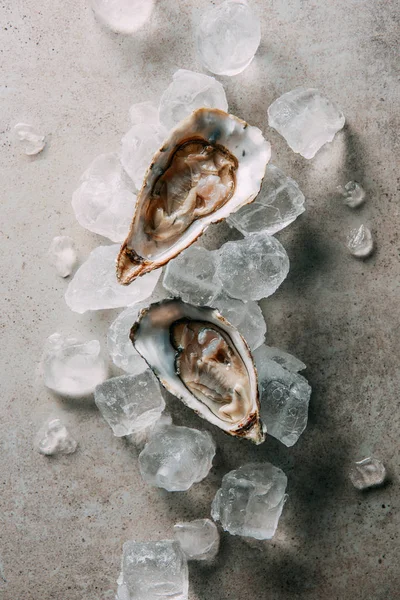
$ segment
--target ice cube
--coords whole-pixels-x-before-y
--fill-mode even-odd
[[[300,87],[284,94],[272,103],[268,110],[269,125],[277,130],[285,139],[292,150],[308,159],[313,158],[320,148],[325,144],[332,141],[336,133],[343,128],[345,121],[343,113],[329,100],[316,89]]]
[[[133,126],[145,123],[159,125],[159,111],[158,107],[154,102],[150,101],[146,101],[138,103],[132,105],[129,110],[129,114],[132,126]]]
[[[139,374],[147,369],[147,364],[144,360],[138,353],[134,347],[129,337],[131,328],[136,321],[140,311],[146,304],[145,302],[137,303],[127,308],[114,320],[109,329],[107,339],[107,344],[110,356],[115,365],[116,365],[128,373]]]
[[[374,244],[371,231],[366,225],[362,224],[358,228],[352,229],[349,233],[347,237],[347,247],[352,255],[358,258],[366,258],[371,255],[374,249]]]
[[[365,191],[360,184],[354,181],[349,181],[344,187],[338,186],[338,190],[344,198],[344,203],[351,208],[355,208],[359,206],[364,203],[366,196]]]
[[[30,156],[35,155],[39,153],[44,149],[45,145],[45,136],[41,135],[37,129],[33,125],[23,123],[19,123],[15,125],[14,130],[16,138],[19,143],[25,154]]]
[[[280,364],[269,358],[269,348],[263,344],[253,354],[256,364],[258,376],[260,395],[260,414],[262,422],[266,425],[268,434],[276,438],[288,447],[295,444],[306,427],[308,418],[308,409],[311,392],[311,388],[306,379],[297,373],[286,369]]]
[[[134,32],[144,25],[150,19],[154,4],[154,0],[91,0],[92,7],[95,14],[101,23],[116,33],[130,34]]]
[[[228,108],[227,100],[223,86],[215,78],[199,73],[188,70],[180,69],[174,73],[172,82],[164,92],[161,98],[159,112],[161,123],[168,129],[172,128],[195,110],[202,107],[211,108],[217,108],[226,112]]]
[[[124,307],[148,298],[152,293],[161,273],[161,268],[144,275],[127,286],[119,284],[116,277],[116,259],[120,249],[120,245],[110,245],[108,246],[100,246],[93,250],[87,259],[76,272],[66,291],[65,300],[70,309],[81,314],[89,310],[95,310]]]
[[[289,271],[289,259],[284,248],[274,237],[261,233],[254,233],[241,240],[228,242],[223,245],[218,252],[218,259],[217,274],[222,283],[224,292],[230,296],[244,301],[251,300],[259,300],[273,294],[285,279]]]
[[[254,201],[246,205],[228,217],[227,221],[244,235],[261,231],[272,235],[291,224],[305,209],[304,204],[305,198],[298,185],[294,180],[286,176],[276,165],[268,164],[260,192]]]
[[[287,478],[283,471],[267,462],[257,464],[253,463],[244,465],[228,473],[223,477],[221,487],[217,492],[212,504],[212,519],[221,522],[222,527],[231,534],[260,539],[270,539],[274,536],[286,497],[285,492],[287,484]]]
[[[57,417],[46,422],[39,432],[37,438],[37,447],[40,453],[46,455],[66,454],[75,453],[77,446],[77,442],[73,438],[63,423]]]
[[[48,256],[50,264],[55,267],[57,273],[62,277],[67,277],[72,273],[77,261],[77,255],[74,240],[68,236],[58,236],[53,239],[48,251]]]
[[[386,478],[386,471],[385,467],[381,461],[373,457],[368,457],[360,461],[354,463],[349,475],[352,483],[357,489],[362,490],[381,485],[383,484]]]
[[[218,530],[215,524],[209,519],[198,519],[190,522],[179,522],[174,525],[174,532],[175,538],[179,543],[188,560],[195,560],[206,561],[211,560],[218,554],[220,538]]]
[[[196,32],[196,43],[199,56],[202,63],[209,71],[221,75],[235,75],[243,71],[252,61],[260,43],[261,37],[260,23],[258,18],[246,1],[228,0],[218,5],[207,8],[199,23]]]
[[[126,375],[109,379],[95,388],[95,402],[103,416],[112,429],[115,436],[120,437],[140,432],[156,423],[165,407],[165,402],[161,394],[158,381],[150,369],[138,375]]]
[[[214,298],[221,292],[222,284],[216,274],[217,258],[217,254],[198,246],[191,246],[168,263],[163,280],[163,286],[167,290],[174,296],[179,296],[186,302],[198,305],[212,305]]]
[[[118,587],[117,600],[188,600],[188,570],[186,557],[177,541],[164,540],[160,541],[141,542],[131,541],[124,543],[120,577],[118,581]]]
[[[248,344],[251,350],[254,350],[264,342],[267,328],[261,309],[257,303],[252,301],[244,302],[240,300],[229,297],[222,292],[212,302],[212,306],[217,308],[228,321],[237,328]]]
[[[79,397],[88,395],[94,392],[95,387],[107,379],[108,373],[107,364],[102,354],[99,340],[94,340],[83,343],[71,336],[64,336],[59,333],[54,333],[46,340],[42,361],[44,380],[46,386],[62,396],[73,397]]]
[[[210,433],[186,427],[167,425],[161,431],[153,434],[139,456],[139,466],[143,478],[148,484],[171,491],[183,491],[189,489],[194,483],[199,482],[205,478],[211,468],[216,449],[215,443]]]
[[[81,226],[93,232],[106,237],[115,242],[123,241],[128,234],[136,202],[136,196],[128,190],[123,181],[123,170],[118,155],[113,153],[99,155],[91,164],[82,176],[80,187],[73,193],[72,205],[77,219]]]
[[[270,346],[264,344],[259,350],[258,354],[258,358],[259,362],[267,360],[271,360],[277,363],[285,369],[294,373],[297,373],[305,369],[306,369],[306,365],[300,360],[294,356],[286,352],[279,348]]]
[[[167,134],[166,130],[162,125],[151,123],[140,123],[132,127],[122,139],[121,158],[121,162],[125,170],[132,180],[138,191],[141,189],[146,171],[150,166],[153,156],[161,146]]]

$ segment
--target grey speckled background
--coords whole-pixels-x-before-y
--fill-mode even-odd
[[[117,149],[121,136],[129,128],[128,109],[133,102],[158,98],[177,68],[198,68],[190,26],[208,1],[158,0],[152,21],[132,39],[108,33],[97,24],[84,0],[1,0],[0,93],[2,243],[1,290],[2,363],[0,457],[0,599],[5,600],[112,600],[124,540],[169,538],[174,520],[205,516],[223,473],[246,461],[268,459],[287,471],[289,497],[274,541],[251,544],[225,534],[216,566],[190,565],[190,600],[394,600],[400,598],[399,513],[400,264],[399,213],[399,3],[395,0],[288,0],[254,1],[262,21],[262,44],[252,65],[236,78],[223,78],[232,112],[261,127],[273,144],[273,161],[298,180],[307,198],[307,213],[279,236],[291,258],[290,276],[275,296],[263,302],[271,342],[293,352],[308,364],[308,376],[314,388],[308,430],[291,450],[270,439],[259,449],[214,431],[220,449],[209,478],[186,493],[170,494],[142,485],[134,449],[113,436],[90,401],[69,402],[54,398],[42,387],[38,365],[45,337],[58,330],[102,337],[116,312],[76,315],[67,310],[62,297],[67,283],[56,277],[44,258],[51,239],[63,232],[78,242],[81,258],[103,240],[81,229],[74,219],[69,200],[82,171],[98,153]],[[278,95],[298,85],[317,86],[340,105],[348,119],[345,130],[310,162],[290,152],[281,138],[266,126],[266,109]],[[75,456],[45,459],[32,449],[35,432],[48,414],[62,414],[81,444]],[[391,478],[385,488],[363,494],[354,490],[346,477],[349,462],[373,453],[386,463]],[[36,123],[49,138],[46,150],[34,160],[21,155],[12,142],[11,127],[20,120]],[[369,223],[378,243],[372,259],[360,263],[347,255],[342,243],[348,228],[361,221]],[[335,186],[352,178],[360,179],[368,192],[368,201],[363,209],[352,213],[335,198]],[[202,425],[189,411],[172,401],[171,408],[177,422]],[[206,234],[204,242],[212,246],[228,232],[220,225]]]

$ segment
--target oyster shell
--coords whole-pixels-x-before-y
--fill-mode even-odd
[[[142,188],[139,194],[129,235],[122,246],[117,262],[117,277],[121,283],[128,284],[137,277],[165,264],[190,245],[202,234],[209,224],[223,219],[254,199],[258,193],[271,152],[270,144],[265,140],[260,130],[221,110],[201,108],[195,111],[175,128],[154,158],[146,174]]]
[[[132,327],[130,337],[133,344],[166,389],[179,398],[202,417],[232,435],[250,439],[258,444],[264,441],[264,433],[259,416],[259,402],[257,380],[257,374],[252,356],[246,342],[236,329],[215,309],[208,307],[197,307],[177,299],[172,299],[153,304],[148,309],[143,309],[138,320]]]

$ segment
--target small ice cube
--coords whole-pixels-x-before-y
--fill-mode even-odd
[[[385,467],[381,461],[373,457],[369,457],[354,463],[349,475],[352,483],[357,489],[362,490],[372,487],[379,486],[383,484],[386,478],[386,471]]]
[[[344,199],[344,203],[351,208],[356,208],[363,204],[365,200],[366,196],[365,191],[360,184],[354,181],[349,181],[344,187],[338,186],[338,190]]]
[[[212,503],[212,518],[216,521],[220,521],[223,528],[231,534],[260,539],[270,539],[274,536],[286,497],[285,492],[287,484],[287,478],[283,471],[267,462],[257,464],[253,463],[244,465],[228,473],[223,477],[221,487],[217,492]]]
[[[163,540],[159,541],[142,542],[130,541],[124,543],[120,577],[118,579],[118,587],[117,600],[187,600],[189,582],[187,560],[180,546],[176,541]]]
[[[133,182],[137,190],[141,189],[146,171],[150,167],[151,161],[154,155],[161,146],[168,132],[161,125],[152,123],[140,123],[131,128],[122,139],[121,158],[121,162],[125,170]]]
[[[119,284],[116,277],[116,259],[120,249],[120,245],[110,245],[108,246],[100,246],[93,250],[87,259],[77,271],[68,286],[65,296],[66,302],[70,309],[81,314],[89,310],[95,310],[124,307],[148,298],[152,293],[161,274],[161,269],[153,271],[141,277],[127,286]]]
[[[161,394],[158,381],[151,371],[149,369],[138,375],[125,375],[109,379],[95,388],[95,402],[103,416],[112,429],[115,436],[120,437],[140,432],[156,423],[160,417],[165,407],[165,402]]]
[[[291,224],[297,217],[305,211],[304,203],[305,198],[298,185],[294,180],[286,176],[276,165],[268,164],[266,170],[261,189],[259,194],[253,202],[244,206],[235,213],[230,214],[227,221],[244,235],[261,231],[272,235]]]
[[[219,75],[235,75],[243,71],[252,61],[260,43],[261,37],[260,23],[258,18],[246,1],[227,0],[216,6],[211,6],[207,8],[199,23],[196,32],[196,39],[197,51],[204,66],[210,71]]]
[[[150,485],[163,488],[169,491],[184,491],[190,488],[193,484],[202,481],[207,475],[211,468],[216,449],[215,443],[210,433],[186,427],[168,425],[162,428],[162,435],[153,434],[139,456],[139,466],[143,479]]]
[[[198,305],[212,305],[214,299],[222,289],[222,284],[216,274],[217,260],[217,254],[195,245],[188,248],[174,259],[169,262],[166,268],[163,280],[163,287],[167,290],[174,296],[179,296],[186,302]]]
[[[159,111],[158,107],[154,102],[150,101],[146,101],[138,103],[132,105],[129,110],[129,114],[132,126],[133,126],[145,123],[159,125]]]
[[[58,274],[62,277],[67,277],[72,273],[77,261],[77,255],[74,240],[68,236],[58,236],[53,239],[48,251],[48,255],[50,264],[55,267]]]
[[[295,373],[305,370],[306,366],[301,360],[277,347],[268,346],[265,344],[260,348],[259,355],[259,361],[271,360],[277,363],[284,368],[289,371]]]
[[[241,240],[228,242],[223,245],[218,252],[218,261],[217,274],[222,283],[224,292],[230,296],[244,301],[251,300],[259,300],[273,294],[285,279],[289,271],[289,259],[285,250],[278,240],[263,233],[254,233]]]
[[[123,181],[123,170],[118,155],[114,153],[98,155],[81,177],[81,183],[78,189],[73,193],[72,205],[76,218],[81,226],[93,232],[106,237],[115,242],[123,241],[128,234],[136,203],[136,196],[128,190]]]
[[[267,433],[280,441],[288,447],[292,446],[296,443],[306,427],[308,419],[308,409],[311,392],[311,388],[305,378],[297,373],[287,369],[276,361],[269,358],[270,350],[265,344],[255,350],[253,354],[257,369],[260,395],[260,416],[267,429]]]
[[[179,522],[174,525],[174,536],[181,546],[188,560],[201,560],[199,561],[211,560],[218,554],[220,538],[216,525],[209,519],[198,519],[188,522]]]
[[[77,446],[77,442],[71,435],[63,423],[57,417],[46,422],[39,432],[37,438],[37,447],[40,453],[45,455],[68,454],[75,453]]]
[[[44,149],[45,145],[45,136],[41,135],[35,127],[31,125],[22,123],[19,123],[15,125],[14,129],[17,140],[22,148],[24,153],[27,155],[35,155],[39,153]]]
[[[91,0],[92,8],[97,17],[101,23],[113,31],[117,33],[129,34],[133,33],[145,24],[150,19],[154,4],[154,0]]]
[[[211,304],[218,309],[223,316],[233,325],[234,325],[245,339],[251,350],[258,348],[264,341],[267,328],[261,309],[257,303],[253,301],[244,302],[240,300],[229,297],[222,292],[214,300]]]
[[[345,121],[344,115],[334,104],[317,90],[312,88],[304,88],[300,87],[284,94],[272,103],[268,110],[269,126],[277,130],[285,139],[292,150],[308,159],[313,158],[320,148],[327,143],[332,141],[336,133],[343,128]]]
[[[168,129],[172,128],[195,110],[202,107],[211,108],[217,108],[226,112],[228,109],[227,99],[222,84],[212,77],[204,74],[186,70],[180,69],[174,73],[172,82],[164,92],[161,98],[159,112],[161,123]]]
[[[108,373],[107,364],[101,352],[99,340],[93,340],[85,343],[79,342],[76,338],[54,333],[46,341],[42,360],[44,380],[46,386],[62,396],[73,397],[79,397],[86,396],[94,392],[95,387],[107,379]]]
[[[366,225],[362,224],[359,228],[353,229],[350,232],[347,238],[347,247],[352,255],[358,258],[365,258],[371,255],[374,249],[374,244],[371,231]]]
[[[145,302],[132,305],[127,308],[121,313],[118,316],[111,325],[108,332],[107,341],[108,350],[111,358],[115,365],[129,373],[135,374],[139,374],[147,369],[147,364],[144,360],[138,353],[134,347],[130,339],[130,330],[137,319],[140,311],[147,304]]]

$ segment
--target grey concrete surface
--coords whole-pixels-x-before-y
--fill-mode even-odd
[[[209,1],[158,0],[152,20],[133,37],[122,37],[101,29],[84,0],[1,0],[0,120],[2,180],[1,348],[0,469],[0,599],[5,600],[106,600],[114,597],[123,541],[170,538],[175,520],[205,517],[223,473],[247,461],[269,460],[287,472],[289,497],[274,541],[254,544],[225,534],[215,566],[190,565],[190,600],[395,600],[400,598],[399,504],[400,270],[399,161],[399,4],[397,0],[254,0],[262,22],[262,44],[253,63],[240,76],[222,78],[232,112],[261,127],[273,146],[273,161],[298,181],[307,197],[307,212],[279,236],[291,258],[290,276],[275,296],[262,303],[269,329],[268,340],[305,360],[314,390],[307,431],[291,450],[271,439],[257,448],[214,431],[219,448],[211,476],[185,493],[167,494],[141,483],[134,448],[114,437],[90,399],[73,402],[55,398],[43,387],[38,366],[44,341],[55,330],[103,338],[115,310],[78,316],[67,309],[62,296],[68,282],[58,279],[45,259],[47,249],[54,235],[67,234],[76,240],[82,260],[102,239],[81,229],[74,219],[69,199],[83,170],[97,154],[118,149],[119,140],[129,127],[128,108],[134,102],[158,98],[177,68],[199,69],[193,45],[192,24]],[[348,121],[343,132],[310,162],[292,153],[266,122],[266,108],[278,95],[298,85],[316,86],[340,105]],[[55,459],[42,457],[33,448],[33,438],[43,419],[60,413],[81,445],[75,455]],[[385,462],[390,479],[383,489],[362,493],[353,489],[346,475],[350,462],[372,453]],[[12,126],[20,120],[36,124],[48,137],[47,149],[36,158],[25,158],[12,141]],[[348,229],[359,222],[369,223],[376,239],[376,253],[364,263],[349,257],[342,242]],[[334,187],[354,178],[363,183],[369,197],[364,207],[354,212],[340,204]],[[169,404],[177,422],[198,426],[205,425],[173,399]],[[215,246],[228,230],[220,225],[205,235],[204,243]]]

